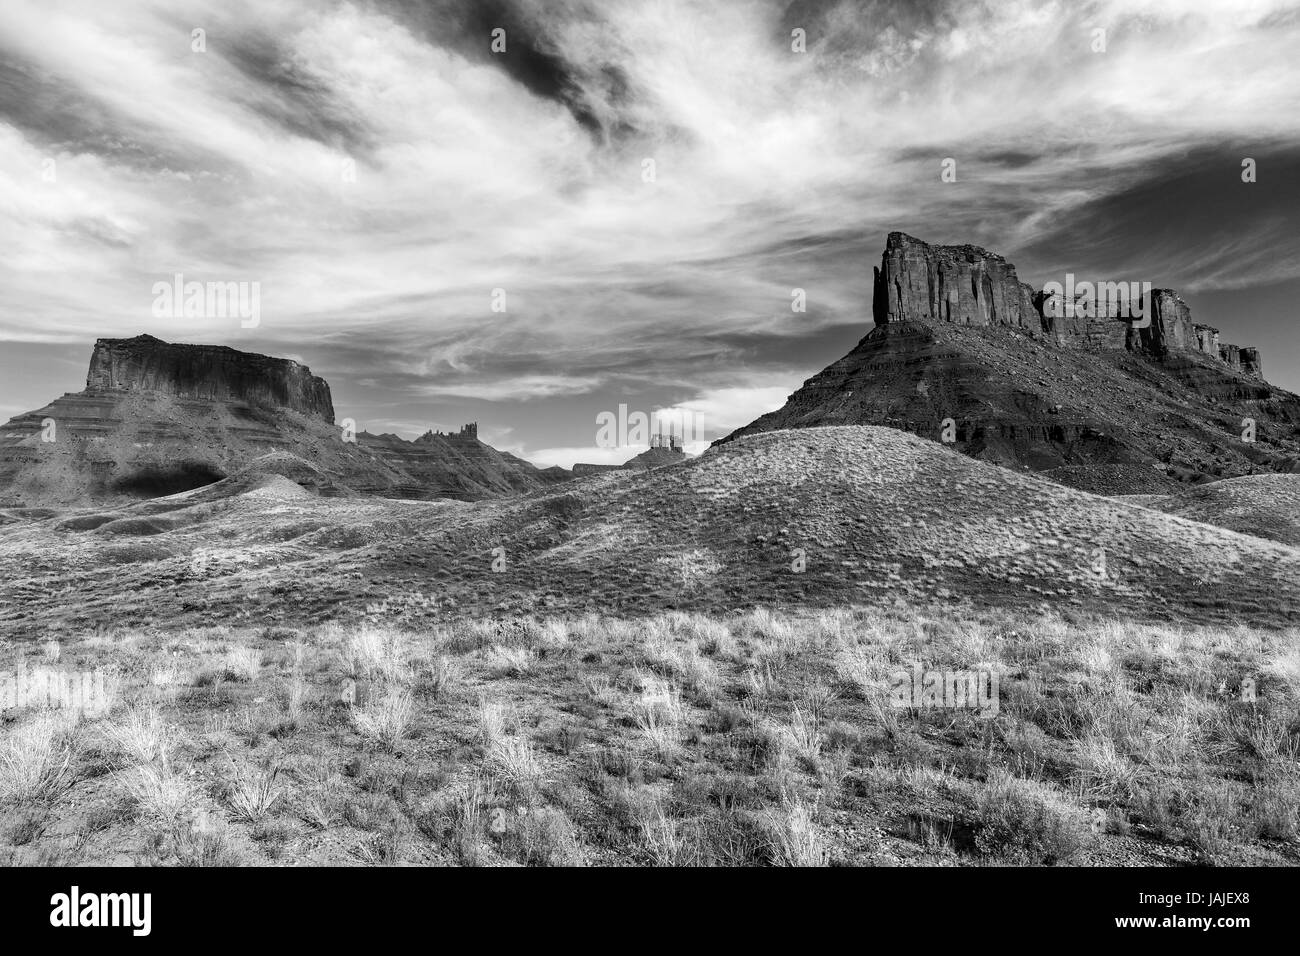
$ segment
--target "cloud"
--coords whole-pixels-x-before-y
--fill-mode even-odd
[[[683,434],[693,441],[703,441],[706,434],[712,438],[722,437],[762,415],[781,407],[797,385],[790,387],[776,386],[723,388],[706,390],[697,397],[666,408],[655,410],[655,417],[663,422],[668,430]]]
[[[1025,276],[1122,257],[1125,269],[1208,290],[1298,278],[1296,203],[1275,191],[1292,169],[1284,147],[1300,134],[1297,4],[1280,0],[990,3],[728,0],[470,2],[253,0],[106,5],[88,0],[8,0],[0,17],[0,336],[11,342],[87,343],[96,336],[139,334],[303,355],[345,400],[408,422],[484,417],[551,448],[581,447],[587,426],[574,398],[632,393],[734,422],[768,399],[752,393],[755,374],[795,384],[844,352],[870,324],[869,269],[891,228],[934,241],[974,242],[1013,255]],[[234,319],[157,320],[149,312],[152,282],[176,272],[200,280],[261,282],[263,325],[247,331]],[[1259,210],[1225,192],[1214,218],[1187,229],[1181,212],[1216,174],[1235,184],[1240,157],[1261,153],[1284,163],[1261,167]],[[958,182],[940,183],[940,160],[957,159]],[[807,290],[808,312],[790,311],[792,288]],[[507,30],[507,52],[492,53],[490,29]],[[206,53],[190,49],[193,28],[206,29]],[[793,28],[806,30],[807,53],[791,50]],[[1095,29],[1106,29],[1106,51],[1093,51]],[[508,311],[493,311],[494,290],[506,293]]]

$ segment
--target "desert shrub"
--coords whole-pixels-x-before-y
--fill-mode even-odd
[[[54,799],[68,789],[75,781],[75,775],[71,767],[73,730],[75,726],[75,716],[61,712],[39,714],[10,729],[0,741],[0,801],[16,803]]]
[[[1047,787],[1014,777],[1004,772],[996,772],[977,793],[969,824],[974,833],[974,845],[978,852],[1010,863],[1055,864],[1068,863],[1075,859],[1092,838],[1087,813]]]
[[[360,733],[384,749],[392,752],[407,734],[414,720],[415,712],[414,702],[409,691],[391,687],[386,694],[370,699],[364,706],[353,711],[353,721]]]
[[[168,825],[174,825],[184,812],[193,802],[195,795],[187,780],[170,768],[162,765],[146,764],[134,769],[127,778],[127,791],[142,816],[158,820]]]
[[[230,758],[230,777],[229,800],[236,818],[255,824],[260,824],[272,808],[284,794],[284,788],[276,784],[282,770],[278,764],[251,767],[237,764]]]
[[[527,811],[506,823],[504,833],[500,835],[502,852],[529,866],[570,866],[581,865],[582,857],[573,824],[562,810],[552,807],[543,807]]]

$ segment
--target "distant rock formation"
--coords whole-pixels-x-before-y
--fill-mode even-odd
[[[479,441],[476,422],[450,435],[430,431],[415,441],[336,427],[329,385],[298,362],[238,351],[227,347],[171,344],[144,334],[130,339],[100,339],[94,346],[85,391],[66,394],[41,409],[14,417],[0,429],[0,505],[64,505],[169,495],[219,481],[273,455],[309,464],[311,477],[303,486],[319,495],[358,494],[421,499],[444,497],[474,500],[534,490],[572,477],[567,471],[543,470]]]
[[[685,453],[681,436],[657,434],[651,436],[650,447],[620,465],[585,463],[575,463],[572,470],[574,476],[582,476],[620,470],[641,471],[686,461],[694,456]]]
[[[573,477],[568,471],[558,475],[554,469],[540,470],[530,463],[507,452],[502,452],[477,439],[477,423],[470,423],[451,433],[428,431],[412,442],[393,434],[374,435],[363,431],[355,437],[360,448],[398,473],[410,476],[396,487],[386,490],[363,483],[361,491],[395,497],[422,498],[430,497],[479,498],[515,492],[521,493]]]
[[[225,346],[172,344],[146,334],[127,339],[98,339],[95,344],[86,381],[86,390],[149,390],[179,397],[287,408],[334,425],[334,411],[328,384],[299,362],[240,351]]]
[[[440,430],[435,431],[431,430],[417,440],[425,440],[431,437],[451,439],[460,439],[474,441],[478,441],[478,431],[477,422],[464,424],[457,432],[445,433]]]
[[[945,442],[968,455],[1016,469],[1029,469],[1070,486],[1101,493],[1166,493],[1186,481],[1201,482],[1244,474],[1300,471],[1300,398],[1265,382],[1259,350],[1219,342],[1219,329],[1193,322],[1188,304],[1172,290],[1152,288],[1141,302],[1149,322],[1127,321],[1107,295],[1109,308],[1082,311],[1064,308],[1065,289],[1035,292],[1003,257],[972,245],[938,246],[896,232],[889,234],[880,266],[875,269],[872,311],[876,324],[850,353],[806,381],[782,406],[714,444],[761,431],[850,424],[889,426]]]

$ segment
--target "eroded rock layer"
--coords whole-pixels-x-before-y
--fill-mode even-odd
[[[99,339],[95,344],[86,381],[86,390],[148,390],[181,397],[289,408],[332,425],[335,420],[329,385],[299,362],[236,350],[225,346],[171,344],[146,334],[127,339]]]

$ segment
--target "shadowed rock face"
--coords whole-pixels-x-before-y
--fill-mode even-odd
[[[155,391],[179,397],[238,402],[286,408],[333,425],[334,413],[329,386],[322,378],[312,375],[310,369],[294,361],[240,351],[224,346],[170,344],[147,334],[128,339],[101,339],[96,342],[87,377],[86,389],[137,389]]]
[[[1167,350],[1186,351],[1198,348],[1189,306],[1174,291],[1166,289],[1156,289],[1152,291],[1150,308],[1151,320],[1149,327],[1139,331],[1143,349],[1158,356]]]
[[[1263,380],[1264,376],[1261,357],[1258,349],[1250,347],[1241,347],[1240,354],[1243,372],[1248,375]]]

